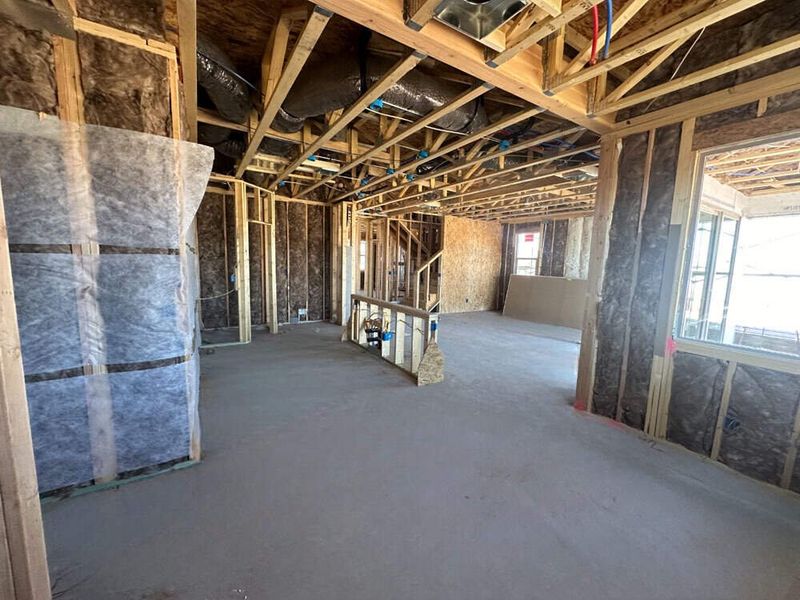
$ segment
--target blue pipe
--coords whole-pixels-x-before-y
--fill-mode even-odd
[[[608,58],[610,54],[610,49],[612,33],[613,13],[613,4],[612,0],[607,0],[607,23],[605,40],[604,53],[604,59]]]

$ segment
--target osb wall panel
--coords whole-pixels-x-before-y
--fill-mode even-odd
[[[445,217],[444,230],[442,296],[441,312],[461,312],[491,310],[495,309],[502,261],[502,224],[483,222],[454,217]]]
[[[78,33],[78,45],[81,64],[81,82],[83,87],[85,119],[88,123],[132,130],[164,136],[170,135],[170,106],[167,76],[167,58],[107,39]]]
[[[201,203],[196,217],[198,244],[200,287],[200,297],[210,299],[201,301],[201,313],[203,329],[212,329],[229,326],[228,313],[229,298],[226,294],[229,285],[227,273],[225,239],[223,227],[226,199],[222,194],[207,193]]]
[[[0,16],[0,104],[51,114],[55,114],[57,110],[57,99],[52,41],[50,35],[37,31],[28,30]]]
[[[77,5],[78,15],[83,18],[149,38],[163,40],[165,35],[164,20],[164,0],[78,0]]]

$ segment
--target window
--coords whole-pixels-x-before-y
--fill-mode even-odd
[[[759,171],[743,166],[737,172],[735,158],[725,155],[719,178],[713,169],[706,168],[701,202],[697,211],[685,273],[684,291],[678,325],[678,336],[688,339],[791,355],[800,356],[800,226],[800,191],[783,191],[791,188],[776,186],[775,191],[757,186],[772,185],[773,180],[762,176]],[[762,179],[770,184],[759,184]]]
[[[517,234],[516,245],[516,260],[514,273],[518,275],[536,275],[537,271],[540,243],[540,232],[530,232]]]

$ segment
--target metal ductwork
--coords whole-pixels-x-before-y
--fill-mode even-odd
[[[515,16],[533,1],[531,0],[443,0],[436,8],[434,14],[436,19],[465,34],[474,39],[479,40],[489,35]]]

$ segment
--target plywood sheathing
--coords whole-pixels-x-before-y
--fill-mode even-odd
[[[442,312],[459,312],[493,310],[496,306],[502,256],[502,225],[498,223],[476,221],[463,218],[445,216],[444,226],[442,302],[441,307]]]
[[[703,32],[692,51],[686,55],[697,35],[693,36],[670,57],[632,90],[631,94],[665,82],[670,79],[681,61],[686,57],[677,76],[685,75],[796,34],[800,26],[800,16],[796,0],[768,0],[760,4],[709,27]],[[683,89],[627,109],[619,111],[616,121],[621,121],[698,97],[800,65],[800,52],[796,51],[781,55]]]
[[[440,348],[436,342],[432,342],[428,344],[421,360],[417,374],[417,382],[418,386],[427,385],[444,381],[444,373],[445,363],[444,356]]]
[[[45,33],[26,29],[0,16],[0,104],[56,115],[57,101],[52,37]]]

